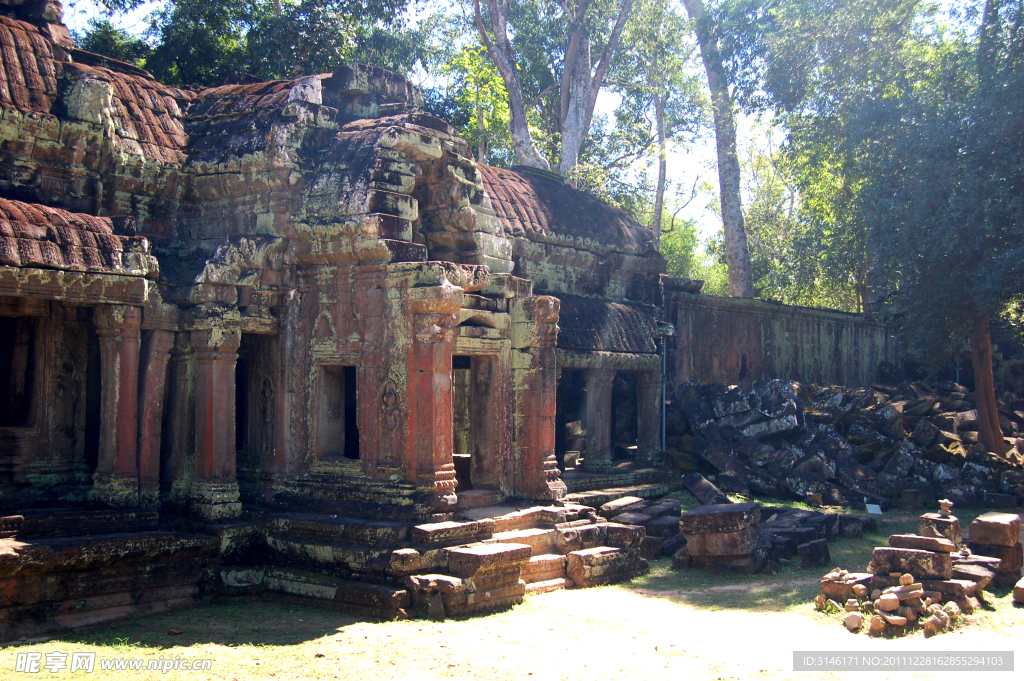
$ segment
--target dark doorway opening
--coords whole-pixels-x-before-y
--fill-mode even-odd
[[[612,400],[612,436],[613,458],[617,460],[631,460],[636,458],[638,435],[637,384],[635,373],[631,371],[618,371],[613,385]]]
[[[31,427],[33,394],[35,374],[35,350],[36,320],[31,318],[22,318],[0,317],[0,427],[9,427],[20,428]]]
[[[586,433],[583,423],[586,410],[586,371],[579,370],[561,369],[556,396],[556,423],[555,442],[556,456],[560,470],[564,473],[568,469],[576,468],[576,455],[572,454],[567,458],[566,453],[575,452],[581,458],[585,456],[586,448]]]
[[[325,460],[342,459],[358,460],[360,456],[359,436],[357,416],[358,410],[357,370],[355,366],[322,366],[320,372],[317,423],[317,441],[316,452],[318,457]]]

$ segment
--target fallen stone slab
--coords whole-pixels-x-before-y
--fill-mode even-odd
[[[969,562],[958,562],[953,565],[951,571],[953,578],[959,580],[968,580],[977,583],[979,587],[983,589],[987,587],[997,575],[997,565],[989,564],[983,564],[976,561]]]
[[[633,525],[642,526],[653,519],[653,517],[644,513],[627,512],[615,516],[611,519],[616,523],[627,525]]]
[[[682,477],[683,486],[700,501],[704,505],[712,505],[731,504],[730,500],[714,485],[710,482],[702,475],[698,473],[692,473]]]
[[[653,518],[658,518],[664,516],[674,516],[678,518],[680,514],[681,502],[674,500],[662,500],[644,509],[642,513],[649,515]]]
[[[736,532],[756,524],[760,521],[760,505],[756,503],[746,503],[742,504],[721,504],[701,506],[681,515],[680,520],[680,530],[683,534],[692,535],[706,533]]]
[[[1020,542],[1020,516],[1011,513],[989,512],[978,517],[968,526],[969,538],[972,543],[1010,547]]]
[[[886,574],[894,572],[909,573],[918,579],[952,579],[952,561],[949,553],[943,552],[933,552],[915,549],[876,547],[873,552],[867,570],[873,574]]]
[[[646,504],[645,500],[639,497],[633,496],[626,496],[610,501],[601,505],[599,509],[600,516],[610,518],[619,513],[623,513],[630,507],[639,504]]]
[[[969,542],[969,548],[973,554],[983,556],[996,558],[1000,559],[1000,565],[996,572],[1003,573],[1007,573],[1017,571],[1024,567],[1024,547],[1020,542],[1010,547],[997,545],[983,544]]]
[[[679,518],[676,516],[661,516],[648,521],[644,526],[647,531],[648,536],[666,538],[673,536],[679,533]]]
[[[894,548],[918,549],[927,551],[938,552],[947,552],[951,553],[956,551],[956,545],[946,539],[923,537],[916,535],[893,535],[889,537],[889,545]]]
[[[970,580],[953,578],[949,580],[921,580],[920,584],[924,592],[924,597],[932,594],[934,598],[944,601],[973,596],[978,588],[978,584]],[[872,591],[876,589],[884,590],[888,588],[899,586],[899,578],[886,575],[873,575],[869,586]]]

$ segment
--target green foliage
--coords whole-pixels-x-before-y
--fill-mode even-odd
[[[152,53],[152,48],[142,39],[132,35],[117,27],[108,19],[96,19],[91,21],[85,32],[72,34],[76,44],[81,49],[135,65],[140,65]]]
[[[406,73],[428,58],[426,34],[406,26],[401,13],[406,4],[400,0],[226,0],[207,2],[203,0],[170,0],[151,16],[146,35],[153,48],[139,59],[161,81],[174,85],[199,88],[252,80],[274,80],[332,71],[345,61],[359,61]],[[96,44],[104,54],[120,58],[106,50],[120,49],[119,44],[108,37],[110,33],[100,21],[81,38],[83,44]],[[144,4],[139,0],[103,0],[102,5],[110,12],[126,12]]]

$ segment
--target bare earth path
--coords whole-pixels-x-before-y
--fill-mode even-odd
[[[944,636],[890,641],[850,635],[834,620],[818,615],[809,605],[789,612],[752,611],[738,608],[698,608],[675,598],[626,587],[559,592],[532,598],[513,610],[467,620],[372,623],[321,610],[273,603],[232,604],[138,620],[73,638],[0,651],[0,678],[70,678],[62,674],[13,674],[15,652],[97,651],[101,657],[157,658],[178,656],[213,659],[213,671],[201,674],[128,672],[86,675],[93,678],[286,679],[549,679],[553,680],[811,678],[931,678],[951,674],[833,675],[792,674],[792,650],[940,651],[945,650],[1016,650],[1019,670],[1024,662],[1024,609],[1011,610],[995,631],[983,620]],[[1016,674],[984,673],[983,678],[1021,678]],[[169,637],[171,627],[183,632]]]

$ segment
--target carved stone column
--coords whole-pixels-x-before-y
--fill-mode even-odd
[[[611,410],[612,390],[616,373],[614,369],[589,369],[586,375],[586,412],[585,421],[587,444],[587,450],[583,466],[585,471],[595,473],[604,473],[612,470],[611,430],[612,408]]]
[[[142,346],[141,372],[139,385],[138,436],[138,458],[140,506],[154,507],[159,505],[160,462],[163,412],[164,408],[164,389],[170,352],[174,344],[174,332],[156,329],[148,332]]]
[[[190,387],[194,382],[194,367],[189,332],[176,333],[174,344],[171,350],[167,376],[167,432],[163,442],[161,461],[161,477],[164,482],[162,501],[168,502],[180,513],[186,513],[191,492],[192,477],[194,466],[194,420],[195,416],[194,397]]]
[[[98,460],[93,487],[89,494],[89,501],[111,507],[134,507],[139,505],[139,486],[137,462],[137,410],[141,308],[122,305],[105,305],[95,308],[94,319],[99,337],[101,372],[101,427]]]
[[[452,426],[453,410],[451,376],[452,365],[453,327],[463,300],[462,289],[443,281],[442,285],[412,289],[413,337],[407,364],[407,380],[409,457],[415,465],[415,482],[428,509],[435,515],[449,514],[457,505],[455,468],[452,453]]]
[[[231,329],[192,330],[191,341],[194,351],[195,373],[195,441],[196,469],[191,491],[190,507],[193,514],[207,521],[224,521],[237,517],[241,511],[236,474],[235,430],[236,426],[235,373],[241,332]]]
[[[516,412],[514,417],[516,462],[515,473],[516,494],[539,500],[553,500],[566,496],[566,485],[560,478],[555,451],[557,376],[556,345],[560,307],[558,299],[546,296],[513,299],[511,307],[513,332],[512,346],[513,384]]]
[[[662,384],[660,372],[644,372],[639,374],[636,388],[637,392],[638,434],[638,462],[647,465],[653,464],[656,454],[661,451]]]

